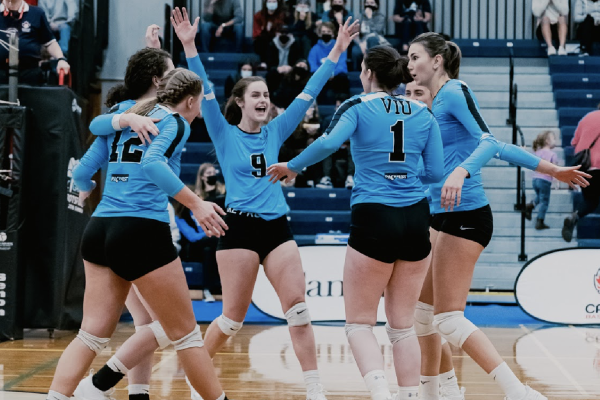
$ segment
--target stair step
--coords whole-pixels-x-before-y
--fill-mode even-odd
[[[556,249],[568,247],[573,247],[560,238],[537,238],[534,240],[528,240],[526,243],[526,248],[529,253],[533,254],[537,254]],[[507,253],[518,254],[520,250],[520,242],[517,237],[508,238],[506,237],[497,237],[492,240],[484,252],[491,253]]]
[[[508,75],[510,70],[508,58],[496,58],[466,57],[461,60],[461,66],[460,70],[461,74],[471,74],[480,72],[484,69],[487,73],[504,74]],[[515,74],[549,74],[548,59],[540,58],[514,58]]]
[[[558,115],[556,110],[552,109],[528,109],[520,108],[517,115],[517,123],[522,127],[526,127],[542,129],[549,127],[555,128],[558,127]],[[502,109],[482,109],[481,112],[482,116],[490,128],[493,127],[506,127],[506,122],[508,115],[507,109]]]

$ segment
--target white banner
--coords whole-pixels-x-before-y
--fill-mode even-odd
[[[306,290],[306,302],[310,312],[312,321],[345,321],[345,312],[343,294],[343,268],[346,250],[346,246],[303,246],[299,248],[305,274]],[[263,312],[273,317],[284,319],[284,314],[278,296],[266,276],[263,268],[261,268],[255,285],[252,300],[256,307]],[[378,310],[378,322],[386,322],[383,298],[382,296]]]
[[[600,324],[600,249],[571,248],[551,252],[535,258],[525,265],[517,279],[515,287],[515,298],[524,311],[534,317],[547,322],[566,324]]]

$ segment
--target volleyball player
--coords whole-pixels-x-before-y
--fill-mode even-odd
[[[203,90],[201,78],[189,71],[178,69],[170,72],[161,81],[156,98],[139,103],[128,111],[158,118],[160,134],[149,146],[144,145],[136,134],[127,129],[106,137],[97,138],[72,174],[83,198],[96,186],[91,177],[108,160],[107,177],[103,197],[87,227],[82,240],[82,252],[86,273],[86,285],[82,328],[61,356],[48,396],[49,400],[67,400],[95,357],[105,348],[117,324],[126,298],[133,282],[145,297],[161,322],[194,386],[208,399],[226,399],[213,368],[194,317],[181,264],[171,238],[167,208],[168,196],[172,196],[193,211],[197,219],[210,230],[223,234],[226,225],[216,211],[223,212],[218,206],[201,200],[178,179],[181,152],[190,132],[189,124],[199,113]],[[134,353],[132,360],[119,360],[100,373],[120,377],[141,360]]]
[[[493,228],[492,213],[483,189],[480,168],[498,153],[522,166],[548,174],[571,185],[587,186],[587,174],[577,171],[578,167],[557,167],[513,146],[498,142],[493,136],[480,114],[478,105],[470,89],[458,77],[461,56],[459,48],[454,43],[445,41],[441,35],[427,32],[414,39],[409,50],[409,69],[416,83],[429,89],[433,97],[432,110],[440,126],[444,148],[445,165],[444,180],[430,186],[434,216],[432,222],[432,236],[433,250],[432,272],[425,281],[416,313],[415,326],[418,335],[423,337],[423,370],[428,374],[421,378],[423,400],[439,399],[440,339],[438,333],[449,342],[466,351],[500,386],[509,400],[522,400],[547,399],[543,395],[521,383],[503,360],[487,337],[477,327],[464,317],[464,310],[476,261],[491,239]]]
[[[431,247],[429,236],[429,208],[422,183],[435,183],[443,177],[443,159],[441,139],[438,124],[425,104],[390,94],[398,85],[411,79],[406,68],[408,60],[390,46],[378,46],[368,50],[362,65],[361,80],[365,94],[352,97],[340,106],[324,134],[299,155],[288,163],[282,163],[270,166],[268,170],[273,182],[285,177],[288,181],[304,168],[321,160],[337,150],[346,140],[350,139],[353,159],[356,165],[355,182],[351,202],[352,209],[351,226],[344,269],[344,296],[346,315],[346,334],[355,359],[373,400],[387,400],[392,398],[383,369],[384,362],[379,345],[372,331],[377,321],[377,310],[381,296],[385,292],[386,330],[393,346],[394,362],[399,389],[393,400],[413,399],[418,397],[421,355],[413,324],[415,308],[423,281],[429,267]],[[417,168],[422,157],[423,169]]]
[[[202,112],[228,188],[226,199],[227,214],[225,220],[229,227],[227,235],[220,238],[217,251],[217,259],[223,291],[223,314],[211,323],[206,333],[206,347],[212,358],[223,344],[240,330],[251,300],[254,285],[260,264],[264,266],[266,275],[278,294],[288,325],[294,349],[303,371],[308,400],[325,400],[317,368],[316,346],[309,313],[305,301],[305,281],[299,252],[288,223],[286,215],[289,210],[280,186],[272,186],[266,177],[267,165],[277,160],[281,145],[293,132],[316,97],[332,75],[340,56],[358,33],[358,21],[351,23],[349,18],[339,29],[337,40],[327,59],[311,78],[302,92],[283,113],[264,126],[270,106],[269,92],[265,81],[259,77],[244,78],[237,82],[227,103],[224,117],[221,113],[214,93],[207,87]],[[206,74],[194,44],[199,18],[191,25],[185,7],[182,13],[177,7],[173,13],[172,24],[183,46],[190,69],[206,81]]]

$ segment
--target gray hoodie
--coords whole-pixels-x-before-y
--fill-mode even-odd
[[[46,14],[49,23],[53,23],[59,25],[66,23],[70,24],[77,18],[79,10],[78,1],[74,0],[38,0],[38,6],[43,9]]]

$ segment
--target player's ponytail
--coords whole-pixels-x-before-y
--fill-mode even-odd
[[[125,84],[120,84],[112,88],[111,88],[107,94],[105,105],[110,108],[117,104],[126,100],[132,99],[132,98]]]
[[[378,83],[383,88],[387,90],[392,90],[402,83],[407,83],[413,80],[408,69],[408,59],[400,55],[397,50],[389,46],[382,45],[373,47],[367,51],[364,60],[365,68],[370,70],[374,73]]]
[[[251,83],[256,82],[265,82],[263,78],[256,76],[245,78],[240,79],[234,86],[232,90],[231,95],[228,100],[225,107],[224,115],[229,124],[233,125],[237,125],[241,122],[242,116],[242,111],[237,102],[239,100],[243,100],[247,88]]]
[[[460,48],[454,42],[450,41],[446,41],[447,48],[444,55],[444,66],[446,71],[448,75],[451,79],[458,79],[459,76],[460,66],[462,56]]]
[[[459,47],[454,42],[448,41],[440,34],[432,32],[427,32],[416,37],[409,45],[421,44],[430,57],[434,57],[438,55],[442,56],[444,70],[451,79],[458,79],[461,59],[462,55]]]

